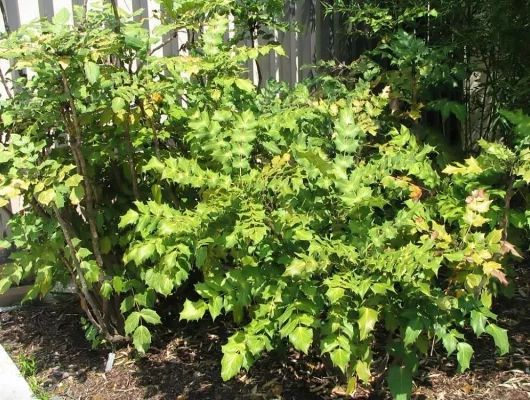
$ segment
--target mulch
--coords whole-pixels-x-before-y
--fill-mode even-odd
[[[290,350],[262,356],[248,373],[242,373],[231,381],[223,382],[220,375],[221,346],[234,329],[228,322],[185,324],[174,323],[170,328],[157,328],[154,333],[152,349],[144,356],[139,356],[129,347],[117,351],[114,366],[110,372],[104,373],[109,349],[93,349],[86,339],[79,323],[82,313],[75,297],[60,299],[50,300],[34,303],[17,310],[0,313],[0,342],[16,361],[21,355],[37,360],[36,378],[45,397],[56,400],[67,399],[113,400],[118,399],[194,400],[271,399],[391,399],[384,387],[359,387],[353,396],[346,395],[343,383],[313,354],[306,356]],[[502,357],[495,353],[493,342],[487,334],[472,342],[475,352],[470,370],[463,374],[456,374],[456,358],[436,351],[421,363],[420,373],[415,378],[413,399],[459,400],[464,399],[505,399],[509,400],[530,399],[530,275],[524,267],[518,270],[517,285],[514,298],[501,300],[495,310],[499,316],[498,325],[509,329],[510,353]]]

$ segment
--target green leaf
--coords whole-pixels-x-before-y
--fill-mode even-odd
[[[109,281],[105,281],[102,285],[100,291],[100,292],[106,299],[110,299],[110,295],[112,294],[113,290],[111,283]]]
[[[483,172],[482,168],[479,165],[476,159],[472,157],[465,160],[465,165],[461,163],[455,162],[454,165],[448,165],[442,172],[446,174],[460,174],[464,175],[473,174],[479,174]]]
[[[116,97],[112,100],[111,107],[114,113],[118,113],[121,110],[125,108],[126,103],[124,99],[120,97]]]
[[[38,202],[44,205],[48,206],[55,199],[56,193],[54,189],[49,189],[40,193],[39,194],[37,198]]]
[[[472,310],[474,311],[471,311],[470,322],[471,326],[477,337],[481,335],[485,330],[485,325],[487,321],[487,317],[482,313],[476,310]]]
[[[69,20],[71,15],[68,9],[64,8],[62,8],[59,12],[55,14],[55,15],[52,19],[53,24],[58,25],[62,25],[66,24]]]
[[[395,365],[393,365],[389,368],[388,377],[388,383],[390,391],[392,395],[395,400],[406,400],[410,398],[412,390],[412,377],[411,373],[407,368]]]
[[[357,322],[359,326],[360,335],[360,339],[363,340],[368,336],[375,326],[378,316],[378,312],[375,310],[366,307],[362,307],[359,311],[360,318]]]
[[[83,176],[78,174],[75,174],[71,176],[65,181],[66,186],[70,187],[74,187],[78,186],[83,179]]]
[[[337,302],[344,296],[345,292],[346,291],[342,288],[336,287],[332,287],[327,290],[326,295],[330,301],[331,305]]]
[[[144,354],[149,349],[151,342],[151,335],[147,327],[143,326],[138,326],[134,332],[133,339],[133,343],[138,352]]]
[[[408,323],[405,332],[404,344],[407,345],[413,344],[416,341],[422,330],[422,325],[419,319],[417,318]]]
[[[0,295],[5,293],[11,287],[12,283],[11,279],[7,278],[4,278],[0,280]]]
[[[463,342],[459,342],[457,346],[458,351],[457,355],[457,359],[459,364],[459,372],[463,372],[469,368],[471,358],[474,352],[472,347],[467,343]]]
[[[501,356],[505,354],[509,351],[509,343],[508,339],[507,330],[499,327],[491,322],[485,329],[486,333],[487,333],[493,337],[495,344],[498,348]]]
[[[1,118],[4,124],[4,125],[8,126],[12,124],[14,121],[14,115],[11,113],[7,112],[3,112],[1,115]]]
[[[126,45],[136,50],[141,50],[146,47],[146,43],[139,38],[135,36],[130,35],[126,35],[124,39]]]
[[[125,334],[128,335],[131,333],[138,327],[140,319],[140,313],[136,311],[135,311],[128,316],[125,322]]]
[[[238,352],[227,352],[229,353],[224,353],[223,357],[221,361],[221,376],[224,381],[226,381],[237,375],[240,371],[243,363],[243,355]]]
[[[161,322],[160,316],[154,310],[143,308],[139,313],[143,320],[148,323],[153,324],[160,324]]]
[[[154,243],[144,243],[138,247],[136,253],[135,252],[136,258],[135,256],[134,262],[138,265],[142,264],[145,261],[153,256],[156,250],[156,247]]]
[[[100,243],[99,244],[101,253],[105,255],[110,253],[110,252],[112,248],[112,243],[109,237],[107,236],[105,236],[100,239]]]
[[[213,321],[221,314],[223,307],[223,298],[219,295],[217,295],[209,301],[208,306],[209,311]]]
[[[344,373],[346,373],[346,368],[350,360],[351,352],[348,350],[339,347],[330,353],[330,358],[333,364],[334,365],[338,367]]]
[[[446,333],[442,338],[442,340],[444,347],[449,355],[451,355],[456,350],[458,342],[455,336],[451,333]]]
[[[84,64],[84,68],[85,74],[88,80],[91,84],[94,84],[98,79],[100,75],[100,69],[99,65],[93,62],[89,61]]]
[[[359,360],[357,363],[356,368],[356,372],[360,379],[366,383],[370,383],[371,375],[370,366],[367,362]]]
[[[136,223],[139,217],[139,214],[135,211],[131,209],[126,213],[126,214],[121,217],[120,222],[118,226],[120,229],[125,227]]]
[[[134,306],[134,297],[132,296],[127,296],[121,303],[120,308],[120,312],[123,313],[129,312]]]
[[[84,186],[80,185],[74,188],[73,188],[70,194],[69,198],[71,202],[73,205],[77,205],[82,201],[85,196],[85,191]]]
[[[180,320],[189,320],[187,321],[197,320],[201,319],[204,315],[208,308],[207,304],[202,300],[197,301],[193,302],[187,299],[184,304],[182,312],[180,314]]]
[[[117,276],[114,276],[112,281],[112,285],[115,291],[115,292],[119,294],[123,292],[123,290],[124,284],[122,278],[116,275]]]
[[[285,268],[284,276],[294,276],[301,275],[305,270],[306,266],[306,262],[303,260],[296,258],[292,260],[292,261],[286,269]]]
[[[153,200],[158,204],[162,204],[162,195],[161,186],[157,184],[155,184],[151,187],[151,191],[153,196]]]
[[[235,82],[236,86],[240,89],[246,92],[253,92],[256,88],[252,82],[248,79],[236,79]]]
[[[312,344],[313,338],[313,331],[311,328],[299,326],[292,331],[289,335],[289,340],[297,350],[304,352],[306,354],[308,353],[310,345]]]

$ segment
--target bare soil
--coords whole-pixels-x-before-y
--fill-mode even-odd
[[[282,354],[268,354],[259,359],[249,373],[242,373],[232,381],[223,382],[220,375],[221,346],[234,329],[227,323],[176,324],[155,331],[152,349],[144,356],[139,356],[130,348],[117,350],[114,368],[108,373],[103,372],[110,349],[93,350],[85,338],[79,323],[82,313],[74,296],[66,299],[38,302],[13,311],[0,313],[0,342],[15,360],[20,360],[21,356],[37,360],[36,380],[41,388],[41,397],[55,400],[66,399],[114,400],[119,399],[193,400],[272,399],[391,399],[389,394],[382,385],[359,387],[353,396],[345,395],[344,385],[321,363],[316,355],[303,356],[293,350]],[[509,354],[499,357],[489,336],[483,335],[472,343],[475,350],[471,370],[463,374],[456,374],[456,359],[434,349],[432,356],[423,361],[419,375],[415,378],[414,399],[460,400],[465,399],[498,399],[517,400],[530,399],[530,275],[526,269],[519,269],[514,298],[501,300],[495,310],[499,316],[498,324],[508,329],[511,347]]]

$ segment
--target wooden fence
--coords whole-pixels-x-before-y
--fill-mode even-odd
[[[328,60],[334,58],[344,61],[351,59],[348,48],[340,39],[341,17],[337,15],[329,17],[325,16],[325,12],[320,0],[286,0],[285,11],[285,19],[289,21],[295,21],[300,28],[300,32],[271,32],[287,53],[287,57],[280,57],[275,54],[263,57],[258,61],[263,81],[272,78],[293,84],[298,82],[312,72],[300,67],[311,64],[320,59]],[[39,18],[50,18],[64,8],[72,12],[73,6],[82,6],[85,0],[0,0],[4,2],[8,22],[11,29],[15,30],[20,26]],[[152,16],[161,7],[155,0],[117,0],[118,6],[127,12],[131,13],[138,10],[144,10],[141,18]],[[170,44],[154,53],[161,56],[178,55],[180,47],[187,39],[184,31]],[[258,77],[256,64],[252,62],[249,66],[249,77],[257,83]],[[151,31],[159,22],[156,18],[151,18],[146,21],[146,25]],[[4,74],[9,68],[9,64],[5,60],[0,66]],[[0,20],[0,31],[5,30],[3,20]],[[88,7],[99,0],[88,0]],[[2,88],[0,92],[0,96],[5,96],[5,92],[1,92]]]

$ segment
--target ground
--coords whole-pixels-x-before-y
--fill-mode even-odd
[[[221,347],[232,328],[206,322],[186,326],[177,323],[169,329],[165,328],[156,331],[152,348],[146,356],[135,356],[131,349],[123,349],[117,352],[113,369],[109,373],[104,372],[109,350],[92,350],[79,324],[82,313],[75,299],[71,298],[36,303],[14,311],[0,313],[0,342],[19,364],[31,359],[37,362],[33,380],[39,383],[41,397],[57,400],[62,399],[116,400],[121,399],[195,400],[268,399],[335,399],[348,398],[340,382],[321,364],[316,356],[302,356],[294,351],[282,356],[269,355],[262,357],[248,374],[243,374],[229,382],[223,382],[220,376]],[[485,335],[473,342],[475,353],[470,371],[460,375],[455,373],[456,363],[455,357],[446,357],[435,348],[432,355],[422,362],[420,374],[415,378],[414,399],[458,400],[463,399],[497,399],[516,400],[530,399],[530,276],[526,269],[519,269],[515,297],[503,300],[495,307],[499,317],[498,324],[509,330],[511,352],[502,358],[496,355],[491,338]],[[390,395],[383,388],[359,387],[353,399],[389,399]]]

